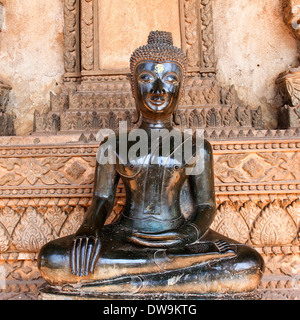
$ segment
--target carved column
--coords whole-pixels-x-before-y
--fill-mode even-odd
[[[94,13],[94,8],[97,1],[91,0],[81,0],[81,40],[82,38],[81,45],[81,57],[82,71],[91,71],[95,69],[94,62],[94,46],[96,45],[94,35],[95,22]]]
[[[181,17],[182,31],[182,41],[183,51],[185,49],[188,60],[189,72],[197,71],[203,73],[215,74],[215,62],[213,22],[212,0],[181,0],[181,11],[182,19]]]
[[[80,0],[64,0],[64,19],[65,23],[64,30],[64,53],[65,77],[66,79],[73,78],[80,78],[81,74],[80,73],[80,30],[79,19],[80,9],[79,11]]]

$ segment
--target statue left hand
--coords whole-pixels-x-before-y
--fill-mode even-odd
[[[198,233],[194,227],[188,224],[187,224],[180,228],[158,233],[145,233],[137,232],[133,233],[131,237],[129,237],[129,241],[142,246],[156,248],[171,248],[185,245],[196,241],[198,237]]]

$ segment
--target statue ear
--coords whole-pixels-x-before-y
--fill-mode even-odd
[[[134,121],[133,119],[133,124],[136,124],[140,121],[141,115],[140,111],[138,107],[136,107],[137,117]]]
[[[176,109],[173,113],[172,117],[173,115],[173,121],[175,124],[176,125],[180,125],[181,123],[180,124],[180,119],[178,115],[178,109]]]

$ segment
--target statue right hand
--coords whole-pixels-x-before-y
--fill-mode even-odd
[[[97,261],[99,257],[102,241],[102,237],[101,233],[93,228],[80,228],[76,234],[73,241],[73,245],[71,255],[71,265],[72,273],[80,277],[88,275],[90,273],[94,273],[95,266]]]

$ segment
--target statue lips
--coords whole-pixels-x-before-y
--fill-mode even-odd
[[[148,109],[151,109],[157,111],[161,111],[165,109],[165,107],[169,105],[171,101],[169,101],[168,96],[168,94],[151,94],[149,93],[146,100]]]

